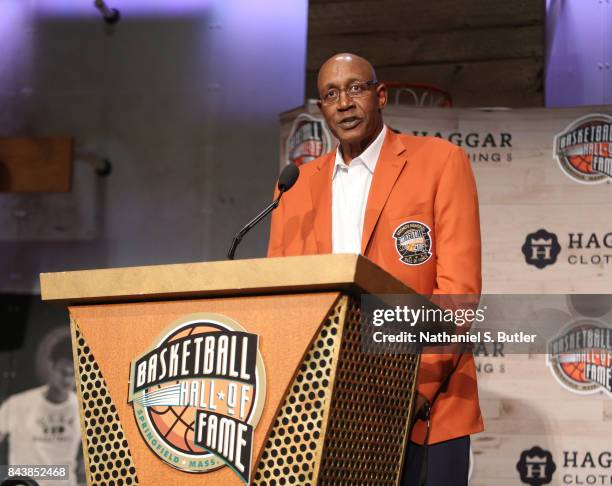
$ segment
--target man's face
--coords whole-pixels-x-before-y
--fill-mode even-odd
[[[370,66],[358,60],[334,60],[327,61],[320,71],[318,81],[318,89],[322,100],[329,89],[341,89],[340,98],[336,103],[328,104],[319,102],[319,107],[331,131],[338,140],[343,143],[354,144],[370,143],[383,124],[381,110],[385,105],[387,100],[386,89],[383,85],[370,86],[361,97],[350,98],[347,94],[346,89],[355,82],[361,82],[372,81],[373,74]]]
[[[51,363],[51,370],[49,374],[49,385],[58,389],[73,390],[75,387],[75,381],[73,364],[71,359],[67,358],[60,358]]]

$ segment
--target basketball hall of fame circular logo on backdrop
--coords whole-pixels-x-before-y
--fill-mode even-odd
[[[585,318],[581,318],[567,324],[555,337],[548,341],[547,364],[557,381],[566,389],[577,394],[591,394],[604,391],[612,397],[612,329],[606,322]]]
[[[258,348],[259,337],[244,330],[238,323],[223,315],[203,313],[181,317],[161,334],[151,348],[131,362],[128,402],[132,403],[136,423],[146,444],[157,457],[176,469],[191,473],[206,473],[229,465],[247,485],[251,478],[253,434],[262,412],[266,391],[265,371],[262,358]]]
[[[286,164],[292,163],[298,166],[305,164],[330,151],[332,147],[332,137],[325,124],[322,118],[314,117],[304,112],[297,116],[292,125],[286,144],[286,151],[287,157]]]
[[[558,162],[563,172],[574,181],[586,184],[596,184],[612,179],[612,117],[604,114],[592,114],[579,118],[574,121],[562,132],[556,135],[554,141],[553,156]]]

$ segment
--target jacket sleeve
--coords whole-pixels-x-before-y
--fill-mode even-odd
[[[477,303],[481,290],[481,245],[478,201],[475,181],[470,162],[464,151],[458,147],[454,147],[451,152],[441,175],[434,202],[434,217],[437,275],[433,294],[442,295],[469,295],[468,300],[464,296],[458,299],[464,302],[469,301]],[[421,358],[418,380],[418,392],[431,401],[448,374],[452,372],[461,356],[450,354],[436,354],[424,353]],[[458,374],[462,370],[457,369],[454,373]]]
[[[481,244],[478,200],[475,180],[469,159],[463,150],[456,146],[452,151],[442,172],[434,203],[434,219],[436,240],[437,272],[434,294],[462,294],[479,295],[481,291]]]
[[[272,213],[267,256],[270,257],[277,257],[284,256],[283,238],[284,216],[284,206],[282,198],[279,205]],[[276,188],[274,192],[274,199],[278,198],[278,188]]]

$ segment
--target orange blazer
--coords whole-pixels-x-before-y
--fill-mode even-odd
[[[374,173],[365,211],[361,253],[420,294],[481,294],[481,247],[478,202],[475,182],[470,162],[462,149],[442,139],[398,134],[388,129]],[[335,157],[335,150],[300,167],[300,175],[294,187],[284,195],[272,218],[268,256],[285,256],[332,253],[331,180]],[[417,382],[418,392],[431,401],[446,376],[460,360],[446,391],[440,394],[432,410],[429,442],[434,443],[483,431],[483,422],[479,406],[475,365],[472,355],[422,354]],[[425,434],[425,422],[417,421],[410,438],[422,444]]]

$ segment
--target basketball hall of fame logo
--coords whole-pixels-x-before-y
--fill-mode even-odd
[[[575,181],[586,184],[594,184],[603,182],[612,178],[612,117],[604,114],[591,114],[577,119],[573,122],[562,132],[556,135],[554,142],[553,155],[558,162],[563,172],[570,178]]]
[[[321,118],[316,118],[306,113],[301,113],[293,122],[286,146],[287,164],[293,163],[297,166],[305,164],[324,154],[331,150],[332,138]]]
[[[258,345],[259,337],[246,331],[236,322],[225,316],[214,314],[192,314],[177,320],[157,338],[151,348],[131,362],[128,402],[132,403],[136,423],[146,444],[157,457],[176,469],[191,473],[207,473],[229,465],[247,485],[251,477],[253,433],[262,413],[266,390],[265,371]]]
[[[554,376],[561,385],[573,393],[582,394],[592,394],[603,390],[612,396],[612,328],[602,321],[586,318],[579,318],[565,326],[559,333],[548,342],[547,359],[547,364]]]
[[[430,233],[430,228],[425,224],[418,221],[408,221],[398,226],[393,233],[396,249],[400,256],[400,260],[407,265],[419,265],[425,263],[432,255],[431,251],[432,243]]]

